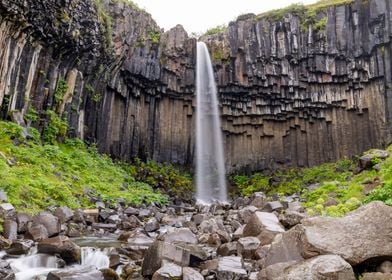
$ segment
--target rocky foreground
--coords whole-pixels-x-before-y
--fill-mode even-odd
[[[15,279],[15,275],[8,262],[18,256],[27,254],[36,248],[37,252],[56,256],[60,268],[49,273],[46,279],[151,279],[155,280],[174,279],[194,280],[201,279],[323,279],[367,279],[392,279],[392,208],[380,202],[373,202],[361,207],[342,218],[307,217],[297,197],[287,197],[282,201],[268,201],[263,193],[256,193],[250,198],[238,198],[230,205],[193,206],[188,205],[160,207],[153,205],[142,208],[125,207],[121,204],[115,209],[106,208],[103,203],[97,201],[97,209],[73,211],[63,206],[50,212],[42,212],[32,217],[25,213],[16,213],[11,203],[0,204],[1,214],[4,219],[4,232],[0,246],[6,253],[0,263],[0,279]],[[94,267],[71,266],[81,261],[81,249],[71,239],[79,236],[116,236],[122,245],[112,249],[108,254],[110,262],[109,267],[99,270]]]

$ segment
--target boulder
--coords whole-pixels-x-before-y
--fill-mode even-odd
[[[36,225],[41,225],[45,227],[47,231],[48,236],[51,237],[56,235],[60,232],[61,228],[61,225],[58,218],[48,212],[42,212],[33,217],[33,226]]]
[[[46,279],[49,280],[100,280],[104,280],[103,273],[98,270],[94,267],[91,266],[87,267],[76,267],[63,269],[55,271],[49,273]]]
[[[176,242],[184,242],[188,243],[197,244],[197,238],[195,234],[188,228],[169,228],[166,234],[164,235],[163,240],[169,243]]]
[[[375,259],[388,259],[392,257],[392,223],[390,222],[392,215],[392,208],[381,202],[372,202],[356,210],[341,218],[317,217],[309,218],[302,221],[302,223],[294,227],[280,237],[275,239],[267,255],[265,262],[266,266],[280,262],[299,261],[305,258],[311,258],[318,255],[328,254],[339,255],[353,266],[358,265],[368,260]]]
[[[31,248],[34,244],[34,242],[30,240],[15,240],[7,250],[6,249],[7,254],[12,255],[21,255],[28,254]]]
[[[256,192],[255,194],[254,192],[251,198],[251,205],[255,207],[260,209],[264,207],[267,201],[266,195],[264,193],[260,192]]]
[[[359,158],[359,165],[361,169],[368,169],[370,168],[377,163],[376,159],[386,159],[389,155],[388,151],[375,149],[376,150],[371,150],[371,151],[365,154]]]
[[[121,248],[127,251],[127,254],[131,259],[136,260],[142,259],[150,245],[153,244],[154,240],[146,235],[140,232],[135,231],[133,232],[129,232],[122,234],[119,238],[120,241],[126,241],[127,243],[121,245]]]
[[[280,223],[278,219],[273,213],[261,212],[255,212],[252,216],[249,221],[244,228],[243,233],[243,237],[252,236],[257,236],[261,241],[262,245],[265,245],[271,243],[273,239],[276,234],[281,233],[285,231],[283,227]]]
[[[152,280],[167,280],[178,279],[182,279],[182,276],[183,272],[181,266],[171,263],[168,263],[164,265],[153,274]]]
[[[63,207],[58,207],[55,211],[54,215],[59,219],[60,223],[64,223],[69,221],[73,218],[74,214],[74,211],[73,211],[69,208],[65,206],[61,206]]]
[[[217,275],[217,279],[227,280],[234,279],[247,279],[247,273],[245,269],[244,268],[241,257],[229,256],[227,257],[223,257],[219,258],[216,270]]]
[[[188,267],[184,267],[183,270],[183,280],[204,280],[204,278],[199,272],[192,268]]]
[[[12,220],[6,219],[8,220],[5,220],[3,225],[4,231],[3,236],[8,239],[12,241],[17,239],[17,231],[18,227],[17,222],[16,222]]]
[[[152,232],[158,230],[160,227],[158,220],[154,217],[150,218],[146,223],[144,229],[148,232]]]
[[[263,208],[262,211],[271,212],[277,211],[278,212],[284,209],[284,207],[280,201],[270,201],[272,202],[267,202]]]
[[[32,219],[31,215],[30,215],[26,213],[17,213],[16,215],[16,219],[18,226],[18,233],[24,233],[26,232],[28,228],[28,224]]]
[[[39,225],[31,225],[28,229],[28,231],[26,237],[30,238],[35,241],[38,241],[46,239],[49,237],[48,232],[45,226],[41,224],[37,224]]]
[[[81,258],[81,249],[66,236],[59,236],[51,238],[38,242],[38,253],[44,253],[53,255],[58,253],[64,261],[68,264],[76,263],[80,262]]]
[[[8,262],[6,261],[0,260],[0,279],[3,280],[14,280],[16,279],[15,275],[10,266]]]
[[[279,215],[279,220],[281,224],[287,228],[290,228],[300,223],[307,216],[304,214],[296,211],[290,210],[286,210],[285,212]]]
[[[322,255],[309,259],[297,264],[294,264],[284,269],[283,272],[281,271],[280,275],[275,275],[269,278],[268,269],[267,267],[267,280],[302,280],[304,279],[321,280],[329,279],[334,280],[356,280],[352,267],[345,260],[338,256],[334,255]]]
[[[230,242],[228,243],[222,244],[217,250],[218,257],[219,256],[226,256],[235,255],[237,252],[237,242]]]
[[[259,239],[256,237],[243,237],[238,240],[237,247],[237,252],[238,256],[242,256],[244,258],[248,259],[252,259],[254,256],[256,251],[259,247],[261,243]]]
[[[247,206],[239,210],[238,214],[243,223],[248,223],[251,218],[254,212],[255,213],[258,209],[258,208],[252,205],[251,206]]]
[[[0,217],[5,218],[9,218],[14,216],[15,214],[15,209],[13,205],[9,203],[1,203],[0,206]]]

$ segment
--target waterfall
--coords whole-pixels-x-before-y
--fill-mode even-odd
[[[217,96],[217,92],[212,65],[206,44],[202,42],[197,42],[197,64],[196,85],[197,103],[196,136],[196,177],[197,191],[196,198],[199,203],[208,204],[214,201],[226,202],[227,200],[223,146]]]

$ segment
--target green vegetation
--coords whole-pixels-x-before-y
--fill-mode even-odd
[[[383,201],[387,204],[392,206],[392,155],[383,161],[379,158],[376,158],[371,161],[373,166],[377,165],[378,172],[375,168],[364,170],[358,174],[354,172],[356,166],[354,161],[348,160],[342,160],[335,163],[329,163],[314,167],[298,169],[286,169],[278,170],[272,175],[268,176],[258,173],[251,176],[236,175],[231,177],[232,184],[237,187],[241,194],[248,196],[257,191],[262,191],[270,195],[277,193],[283,195],[287,195],[295,193],[299,193],[305,202],[303,204],[310,215],[314,215],[318,214],[332,216],[342,216],[348,212],[354,210],[362,204],[377,200]],[[388,149],[389,153],[392,154],[392,144]],[[372,155],[372,150],[367,153]],[[311,184],[317,184],[310,188]]]
[[[98,91],[97,93],[91,84],[86,84],[85,88],[87,92],[91,97],[91,99],[94,103],[98,103],[102,100],[102,96]]]
[[[216,34],[223,33],[227,30],[227,26],[225,25],[219,25],[213,28],[208,29],[204,35],[214,35]]]
[[[42,146],[38,131],[31,129],[29,133],[33,136],[31,140],[23,140],[22,133],[23,129],[14,123],[0,121],[0,188],[7,192],[10,202],[18,209],[25,211],[35,212],[50,206],[66,205],[72,208],[85,207],[92,207],[93,205],[86,193],[110,203],[115,203],[119,198],[124,199],[127,203],[138,204],[154,202],[167,203],[167,197],[158,192],[154,191],[152,187],[145,183],[136,181],[132,175],[135,171],[135,167],[126,164],[116,163],[107,156],[98,154],[96,148],[87,146],[79,140],[67,140],[63,143],[55,145],[46,144]],[[176,174],[163,175],[164,178],[179,175],[169,168],[170,171]],[[19,145],[15,145],[13,139],[18,139]]]
[[[291,14],[299,17],[301,21],[301,28],[306,31],[310,25],[312,26],[314,31],[321,31],[325,30],[327,23],[327,19],[326,14],[329,7],[335,6],[339,6],[349,4],[355,2],[352,0],[322,0],[314,4],[308,5],[304,5],[300,3],[292,4],[287,7],[266,12],[259,15],[255,18],[258,19],[264,18],[266,19],[276,21],[282,20],[286,14]]]
[[[156,189],[160,189],[167,193],[172,197],[178,197],[184,199],[191,199],[193,194],[193,190],[192,179],[190,174],[182,173],[171,165],[165,164],[167,165],[159,164],[153,161],[149,161],[146,163],[136,158],[134,164],[131,166],[130,171],[131,175],[137,180],[145,183],[155,188]]]
[[[100,21],[105,37],[106,49],[110,49],[112,42],[112,35],[113,31],[112,26],[112,19],[105,7],[104,4],[104,0],[94,0],[96,10],[98,19]]]
[[[160,35],[161,35],[159,31],[157,31],[151,30],[153,31],[149,31],[149,38],[152,42],[154,44],[159,44],[160,39]]]
[[[44,130],[43,138],[45,142],[45,143],[54,144],[58,141],[62,141],[65,137],[67,133],[68,127],[67,122],[66,120],[62,120],[55,112],[51,110],[47,110],[46,113],[48,120],[47,124]]]
[[[60,104],[63,102],[64,98],[65,95],[68,89],[67,81],[64,78],[60,77],[57,84],[57,87],[54,93],[54,98],[55,104],[59,105]]]

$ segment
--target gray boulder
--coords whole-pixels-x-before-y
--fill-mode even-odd
[[[46,229],[49,237],[55,236],[59,233],[61,229],[61,225],[58,218],[48,212],[44,212],[37,214],[33,219],[33,225],[43,225]]]
[[[81,258],[81,249],[66,236],[59,236],[51,238],[38,242],[38,253],[44,253],[53,255],[58,253],[64,261],[68,264],[76,263],[80,262]]]
[[[204,278],[199,272],[194,269],[190,267],[184,267],[183,270],[183,280],[204,280]]]
[[[58,218],[61,223],[64,223],[69,221],[73,218],[74,214],[74,211],[73,211],[69,208],[65,206],[61,206],[63,207],[59,207],[55,210],[54,215]]]
[[[249,221],[244,228],[243,233],[243,237],[252,236],[257,236],[261,241],[262,245],[271,243],[276,234],[281,233],[285,231],[284,227],[281,225],[277,217],[273,213],[261,212],[255,212],[252,216]]]
[[[252,259],[254,256],[256,251],[260,246],[261,242],[260,241],[257,237],[243,237],[238,240],[237,247],[237,254],[242,257],[246,259]]]
[[[166,280],[181,279],[182,277],[183,272],[181,266],[171,263],[168,263],[164,265],[153,274],[152,280]]]
[[[104,280],[103,274],[98,270],[94,267],[90,266],[92,267],[80,267],[68,268],[51,272],[48,275],[46,279],[49,280],[82,280],[80,279],[87,280]]]

